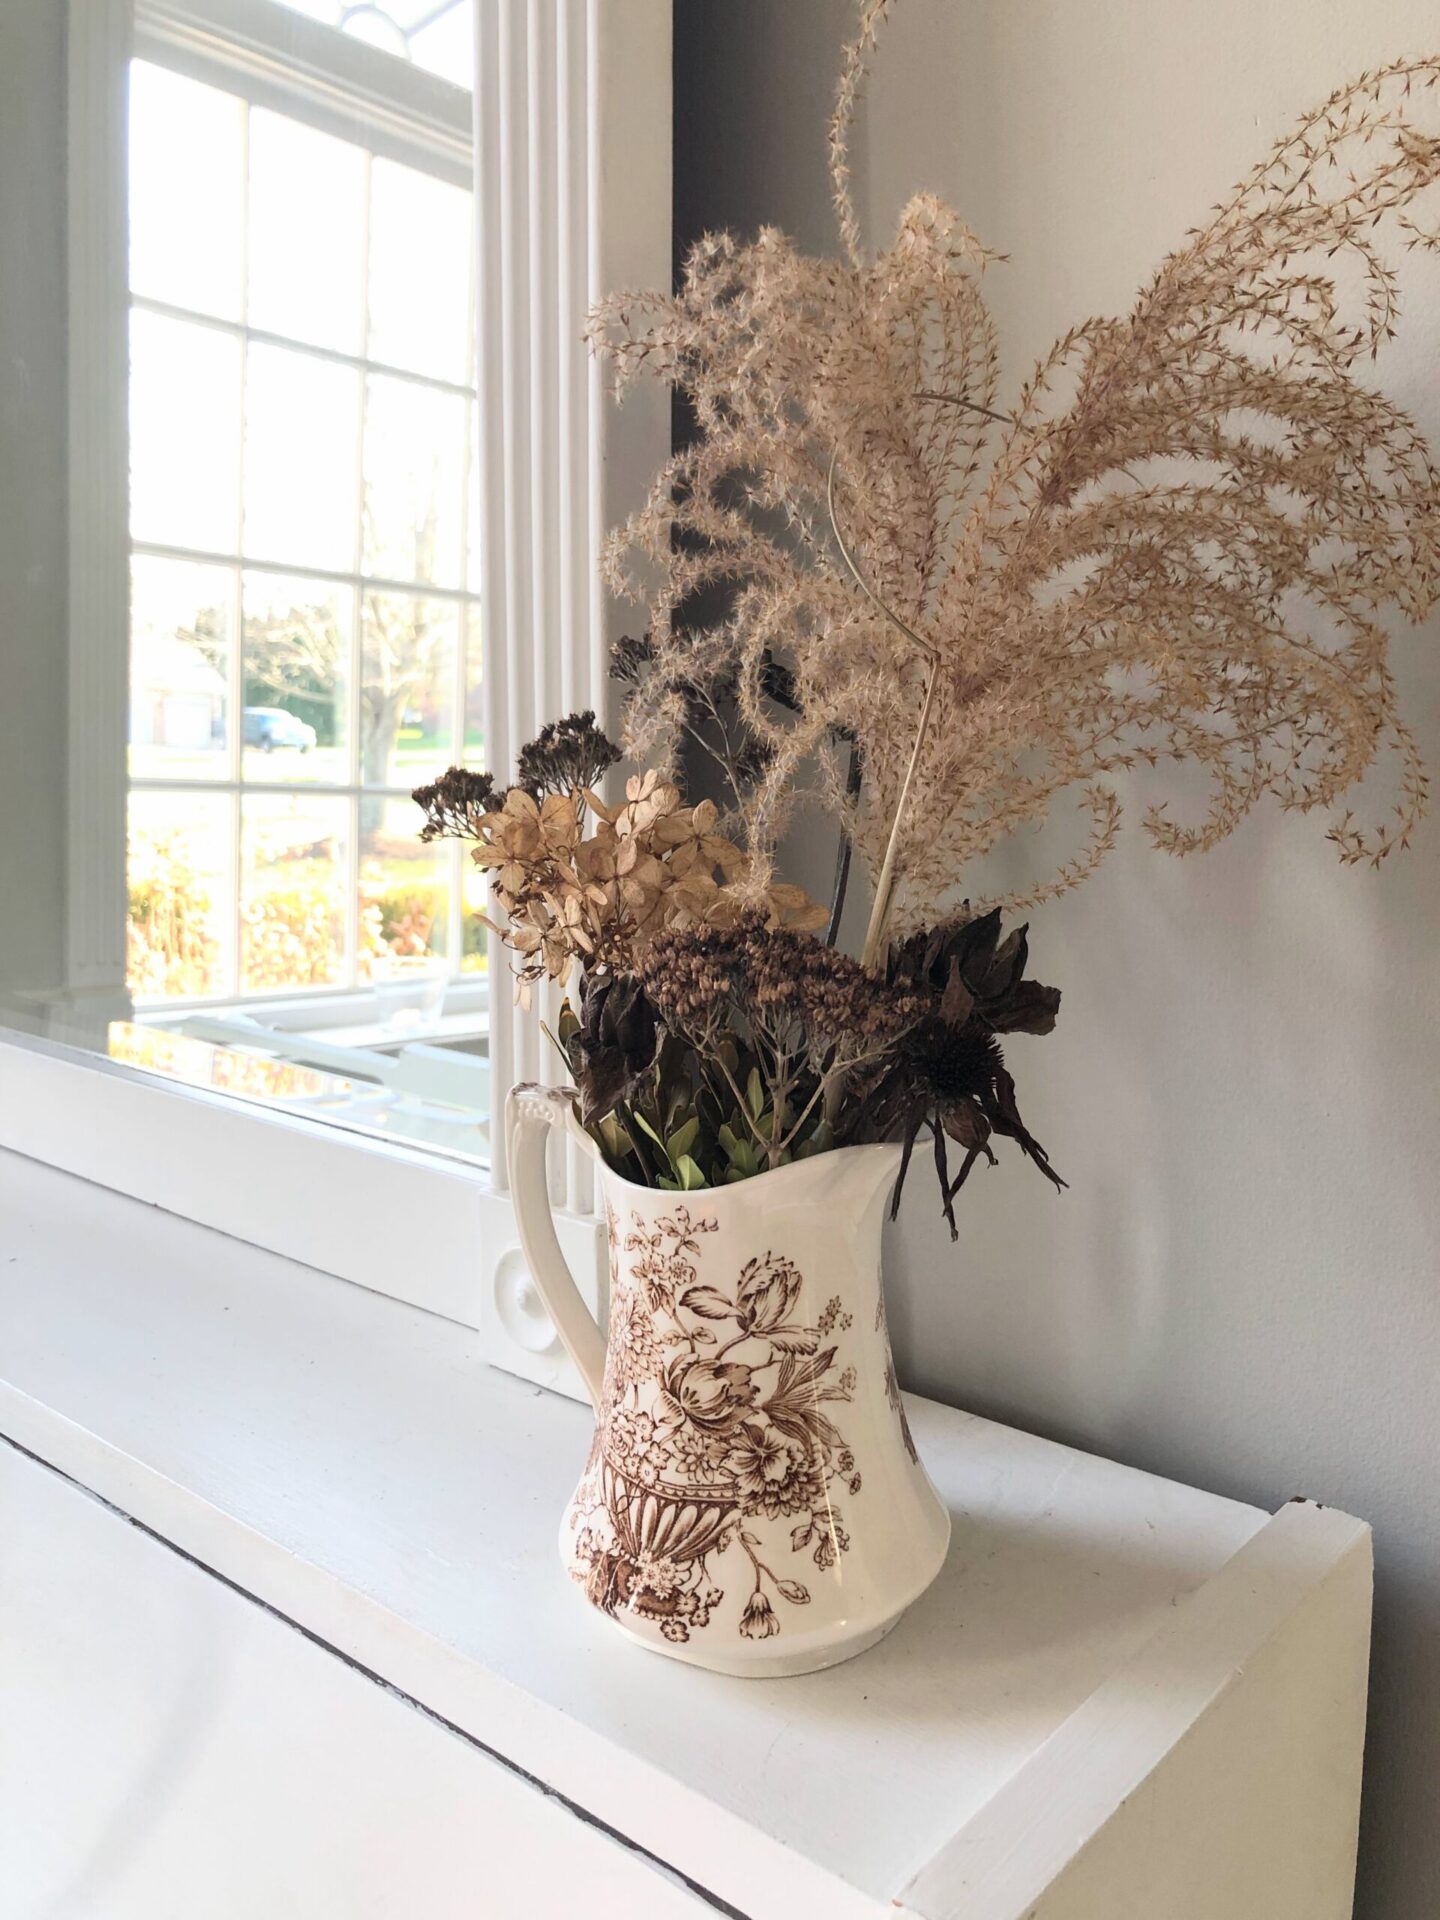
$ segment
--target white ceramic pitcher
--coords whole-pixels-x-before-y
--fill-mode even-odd
[[[950,1518],[918,1460],[895,1379],[880,1287],[880,1228],[901,1157],[896,1145],[834,1150],[731,1185],[684,1194],[637,1186],[601,1164],[611,1257],[608,1340],[595,1325],[564,1262],[553,1227],[545,1178],[546,1135],[558,1126],[596,1151],[576,1120],[569,1091],[519,1086],[506,1105],[510,1173],[520,1237],[536,1283],[596,1406],[597,1426],[588,1464],[561,1526],[561,1558],[590,1601],[634,1640],[678,1659],[732,1675],[792,1675],[839,1663],[875,1644],[934,1578],[947,1552]]]

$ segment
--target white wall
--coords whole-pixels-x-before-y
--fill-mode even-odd
[[[915,1387],[1183,1479],[1274,1506],[1300,1491],[1374,1522],[1380,1572],[1360,1914],[1363,1920],[1428,1920],[1440,1910],[1440,1383],[1440,814],[1382,872],[1340,869],[1318,823],[1269,811],[1211,856],[1179,863],[1149,851],[1136,825],[1088,888],[1032,917],[1035,971],[1066,993],[1057,1034],[1010,1045],[1025,1114],[1072,1185],[1060,1198],[1013,1158],[966,1189],[961,1247],[952,1249],[919,1169],[887,1254],[900,1370]],[[855,159],[869,235],[884,242],[909,191],[934,187],[1010,262],[992,286],[1009,386],[1072,319],[1124,308],[1141,279],[1298,113],[1350,75],[1404,52],[1440,52],[1437,0],[1149,0],[897,0]],[[776,221],[808,245],[834,250],[821,138],[850,0],[681,0],[677,8],[677,240],[710,226]],[[1411,263],[1407,322],[1379,377],[1440,442],[1440,272]],[[1405,705],[1440,775],[1440,621],[1402,636],[1394,654]]]
[[[62,979],[65,859],[66,586],[64,287],[64,8],[61,0],[0,0],[0,878],[0,989],[53,987]]]

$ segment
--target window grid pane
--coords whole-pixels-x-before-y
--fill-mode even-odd
[[[138,100],[180,98],[186,125],[211,99],[233,102],[216,166],[238,166],[236,260],[212,248],[201,281],[169,275],[156,247],[164,208],[137,211],[143,250],[131,296],[138,351],[138,480],[131,532],[137,582],[132,619],[132,988],[142,1002],[345,989],[403,971],[428,953],[473,970],[479,956],[463,952],[471,869],[458,842],[423,850],[410,830],[409,786],[446,763],[476,756],[479,649],[473,549],[473,363],[468,265],[457,328],[436,313],[469,250],[468,195],[385,161],[386,259],[436,280],[432,289],[376,280],[372,257],[376,162],[368,150],[332,140],[315,149],[341,226],[340,184],[351,179],[360,198],[349,233],[322,231],[318,266],[293,235],[256,234],[263,206],[279,207],[278,160],[310,151],[290,122],[240,100],[157,70],[165,80]],[[430,208],[455,231],[430,263],[396,221],[405,208]],[[377,309],[402,365],[370,351]],[[332,282],[349,278],[354,264],[353,332]],[[140,129],[151,150],[164,151],[165,128]],[[177,886],[156,888],[170,857]]]

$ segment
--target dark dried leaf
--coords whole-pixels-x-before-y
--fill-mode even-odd
[[[1047,1152],[1026,1128],[1019,1113],[1013,1080],[1003,1066],[996,1070],[992,1101],[986,1112],[994,1131],[1014,1139],[1024,1152],[1047,1178],[1060,1190],[1068,1185],[1051,1166]]]
[[[940,1017],[948,1025],[960,1028],[969,1017],[975,1005],[974,997],[964,983],[958,961],[952,958],[949,977],[940,1003]]]
[[[1019,981],[1010,992],[1002,1005],[987,1008],[984,1015],[987,1024],[998,1033],[1020,1032],[1037,1035],[1049,1034],[1055,1028],[1061,998],[1061,990],[1032,981]]]
[[[655,1010],[635,976],[604,973],[586,977],[581,988],[581,1022],[570,1043],[570,1056],[580,1094],[582,1124],[592,1125],[626,1099],[654,1063],[659,1030]]]

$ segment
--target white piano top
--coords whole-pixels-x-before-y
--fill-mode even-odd
[[[917,1444],[956,1521],[943,1575],[882,1644],[853,1663],[812,1676],[767,1682],[729,1680],[666,1661],[625,1642],[572,1591],[555,1554],[558,1520],[589,1443],[588,1411],[485,1366],[471,1331],[16,1156],[0,1152],[0,1429],[664,1858],[691,1828],[699,1879],[742,1889],[748,1867],[773,1890],[796,1857],[833,1875],[832,1915],[868,1913],[894,1897],[1196,1589],[1267,1523],[1264,1513],[922,1400],[909,1405]],[[424,1221],[415,1222],[415,1259],[425,1259]]]

